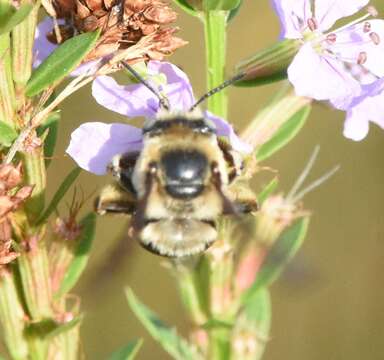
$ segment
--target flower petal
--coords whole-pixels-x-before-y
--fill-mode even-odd
[[[345,102],[349,102],[360,93],[361,88],[359,84],[344,67],[342,63],[330,57],[321,56],[312,48],[311,44],[307,43],[301,47],[301,48],[288,69],[288,78],[293,85],[298,96],[303,96],[319,100],[334,100],[336,105],[341,105]]]
[[[272,0],[272,5],[280,19],[282,29],[281,30],[281,37],[286,38],[295,39],[302,38],[302,32],[307,26],[307,20],[312,17],[311,6],[309,0]]]
[[[240,139],[236,133],[231,125],[223,119],[207,111],[205,114],[206,118],[210,120],[215,124],[216,128],[216,134],[219,136],[223,136],[228,138],[231,145],[234,150],[243,153],[248,154],[253,151],[253,147],[249,144]]]
[[[367,135],[370,121],[384,129],[384,79],[381,79],[372,84],[363,87],[362,95],[354,99],[347,113],[347,116],[344,127],[344,135],[347,137],[357,141],[362,140]]]
[[[135,84],[126,86],[120,85],[110,76],[99,76],[93,81],[92,88],[92,95],[98,103],[108,109],[129,117],[133,117],[142,116],[154,118],[156,115],[159,105],[159,101],[153,93],[142,84]]]
[[[174,65],[168,62],[150,61],[148,65],[148,71],[149,75],[153,75],[164,74],[167,79],[167,84],[161,87],[167,96],[172,110],[180,110],[185,111],[189,109],[194,103],[194,97],[192,88],[188,77],[181,69]]]
[[[75,161],[83,169],[98,175],[102,175],[106,173],[108,165],[113,157],[117,154],[140,150],[142,147],[142,133],[141,129],[125,124],[113,123],[115,124],[107,124],[99,122],[90,122],[83,124],[72,133],[70,143],[66,151]]]
[[[369,0],[315,0],[315,17],[318,23],[320,31],[324,31],[327,30],[333,26],[336,21],[340,19],[354,14],[360,10],[369,3]]]
[[[56,49],[57,45],[53,44],[46,39],[46,34],[52,31],[53,26],[53,22],[51,17],[47,17],[39,23],[36,29],[35,34],[35,40],[33,50],[34,54],[33,65],[34,68],[38,67],[52,52]]]
[[[365,115],[358,110],[358,108],[353,108],[347,112],[346,120],[345,120],[343,133],[346,138],[356,141],[360,141],[365,138],[369,131],[369,122]]]

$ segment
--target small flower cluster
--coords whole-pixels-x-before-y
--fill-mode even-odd
[[[367,135],[370,121],[384,128],[384,89],[383,85],[384,69],[384,40],[384,21],[379,19],[370,19],[378,14],[375,9],[370,7],[365,15],[341,27],[329,31],[339,19],[355,14],[368,4],[370,0],[314,0],[313,12],[310,0],[296,0],[292,1],[278,0],[273,0],[273,5],[280,19],[282,28],[282,37],[288,39],[299,39],[302,44],[298,53],[288,69],[288,78],[295,88],[297,95],[309,97],[318,100],[328,100],[335,108],[346,111],[347,115],[344,131],[345,136],[354,140],[361,140]]]

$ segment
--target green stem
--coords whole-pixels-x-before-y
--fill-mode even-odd
[[[10,36],[9,32],[4,34],[0,35],[0,121],[5,122],[13,127],[14,127],[14,120],[15,108],[16,104],[14,87],[12,78],[10,40]]]
[[[7,348],[12,358],[16,360],[23,360],[28,358],[28,345],[24,337],[26,318],[15,284],[13,274],[7,270],[2,269],[0,276],[0,320],[3,328],[4,338]]]
[[[30,152],[25,152],[21,154],[22,159],[24,164],[25,178],[25,183],[34,186],[33,192],[31,197],[26,204],[26,212],[29,219],[32,224],[39,217],[44,209],[45,199],[46,177],[46,172],[44,160],[43,149],[44,148],[40,147]]]
[[[47,252],[45,244],[41,244],[42,239],[36,239],[40,243],[28,245],[32,248],[25,251],[19,256],[18,261],[21,279],[27,306],[32,321],[40,321],[52,317],[52,294],[49,273],[49,268]]]
[[[22,100],[24,87],[30,77],[32,69],[33,48],[34,38],[38,12],[40,3],[38,2],[34,7],[34,8],[25,20],[12,29],[12,66],[13,78],[16,88],[17,96],[20,103]]]
[[[227,36],[226,33],[226,28],[228,13],[227,11],[207,11],[204,16],[205,41],[206,45],[207,78],[207,88],[210,90],[219,85],[225,80],[226,47]],[[225,118],[227,117],[228,104],[226,90],[222,90],[208,99],[208,109],[216,115]]]

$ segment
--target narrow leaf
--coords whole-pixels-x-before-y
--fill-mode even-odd
[[[286,145],[297,135],[304,125],[309,115],[311,110],[311,106],[307,105],[294,114],[289,120],[284,123],[269,141],[268,141],[259,148],[256,154],[257,161],[263,161],[271,156]]]
[[[17,25],[23,21],[29,14],[33,8],[33,4],[25,2],[19,7],[21,8],[17,9],[12,6],[7,6],[6,10],[3,5],[1,9],[0,22],[0,35],[9,32]]]
[[[70,321],[62,324],[58,324],[58,326],[52,330],[52,331],[47,334],[47,338],[51,339],[62,334],[71,330],[77,326],[82,322],[83,318],[83,316],[78,316]]]
[[[241,0],[203,0],[203,9],[206,11],[212,11],[216,10],[221,11],[230,11],[237,8],[241,5]]]
[[[137,339],[139,340],[134,340],[129,343],[125,346],[112,354],[109,358],[109,360],[133,360],[136,356],[143,343],[143,339]]]
[[[228,23],[235,18],[238,14],[243,3],[243,0],[240,0],[237,6],[230,11],[228,16],[227,21]]]
[[[278,179],[279,178],[275,177],[267,184],[257,197],[258,202],[260,206],[261,206],[266,199],[275,191],[278,185]]]
[[[67,192],[79,175],[81,171],[81,169],[77,167],[71,171],[63,181],[56,192],[52,199],[50,203],[43,213],[37,221],[37,225],[41,224],[47,220],[50,215],[54,212],[62,198],[64,197]]]
[[[175,329],[163,323],[156,314],[139,301],[131,289],[127,289],[126,293],[129,304],[131,308],[142,324],[148,331],[155,340],[159,342],[162,347],[174,358],[178,360],[196,360],[201,359],[201,355],[184,339],[177,334]]]
[[[280,275],[287,264],[297,252],[301,246],[305,238],[309,223],[309,217],[303,217],[299,219],[285,231],[281,234],[269,251],[261,267],[253,284],[246,294],[245,300],[262,288],[270,286]]]
[[[238,343],[242,341],[245,343],[252,343],[252,347],[237,346],[233,346],[233,359],[247,359],[258,360],[262,358],[266,345],[268,342],[271,324],[271,306],[269,293],[267,289],[264,288],[248,297],[241,305],[241,309],[236,318],[236,322],[233,334],[234,341]]]
[[[47,319],[37,322],[32,323],[28,326],[26,330],[28,336],[52,339],[57,336],[69,331],[75,327],[80,324],[83,319],[83,316],[79,316],[66,323],[60,323],[53,319]]]
[[[96,221],[96,217],[95,213],[90,213],[84,217],[80,223],[82,227],[82,231],[80,236],[78,240],[77,239],[78,243],[74,251],[74,258],[71,263],[66,273],[58,291],[57,291],[54,296],[57,300],[59,298],[71,290],[76,284],[85,269],[89,259],[92,244],[95,234]]]
[[[31,77],[27,84],[26,93],[29,97],[36,95],[48,87],[60,81],[80,64],[83,59],[93,47],[99,36],[100,31],[94,31],[76,36],[64,42],[50,54],[40,66],[33,72]]]
[[[11,126],[4,122],[0,121],[0,145],[7,147],[11,146],[12,142],[17,138],[17,133]]]
[[[57,111],[50,114],[45,122],[39,127],[37,132],[38,136],[42,136],[47,130],[47,134],[44,140],[44,155],[47,159],[46,158],[45,163],[47,168],[52,160],[50,159],[53,155],[57,140],[59,122],[60,118],[60,113]]]
[[[198,12],[185,0],[173,0],[180,8],[188,14],[194,16],[198,16]]]

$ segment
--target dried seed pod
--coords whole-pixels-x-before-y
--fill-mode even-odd
[[[142,59],[134,59],[134,61],[154,59],[159,60],[172,53],[178,48],[187,43],[174,35],[178,28],[164,27],[171,24],[176,20],[177,14],[168,4],[161,0],[57,0],[54,5],[59,18],[64,19],[65,24],[59,26],[61,37],[65,40],[77,33],[89,32],[98,29],[102,30],[100,38],[95,49],[88,54],[86,61],[94,60],[101,57],[106,56],[118,50],[125,49],[137,44],[144,36],[153,35],[152,48],[144,54]],[[53,31],[46,35],[50,42],[58,43]]]

